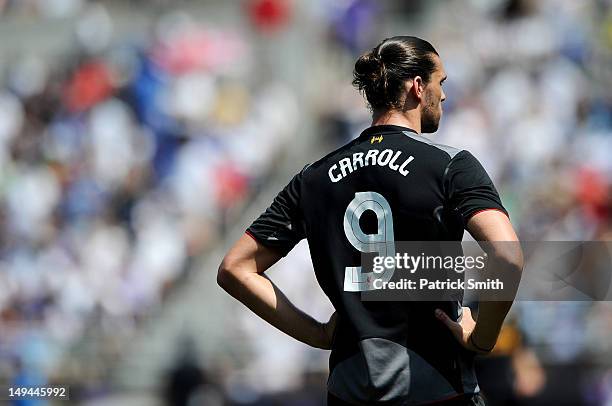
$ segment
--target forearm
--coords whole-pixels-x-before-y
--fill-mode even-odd
[[[506,316],[513,302],[498,302],[484,301],[479,303],[478,314],[476,325],[472,333],[472,343],[479,347],[479,349],[492,349],[495,345],[502,326]]]
[[[323,325],[319,322],[293,305],[289,300],[273,283],[267,276],[253,272],[231,271],[220,272],[219,283],[228,293],[241,302],[257,315],[275,327],[294,338],[313,347],[324,348],[323,337]]]
[[[522,252],[515,252],[512,260],[502,257],[492,256],[487,265],[486,276],[488,278],[494,279],[498,278],[504,281],[504,290],[495,296],[489,295],[486,299],[479,302],[478,315],[475,328],[472,334],[473,343],[482,348],[488,349],[494,346],[505,319],[511,307],[519,285],[522,268]]]

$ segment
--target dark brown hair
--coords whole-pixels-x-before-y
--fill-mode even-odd
[[[404,90],[403,82],[417,76],[421,76],[426,84],[429,81],[431,74],[436,68],[433,54],[439,55],[430,43],[420,38],[409,36],[395,36],[384,40],[370,51],[360,56],[355,63],[353,85],[359,89],[365,96],[372,110],[400,108],[401,97]]]

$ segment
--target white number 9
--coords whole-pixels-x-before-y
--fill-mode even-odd
[[[381,195],[375,192],[358,192],[347,207],[344,218],[344,228],[345,234],[350,243],[358,250],[365,253],[376,252],[378,256],[395,257],[395,248],[392,213],[388,201]],[[386,268],[382,273],[376,275],[372,272],[362,272],[362,267],[345,267],[344,291],[354,292],[372,290],[375,278],[386,282],[390,280],[395,270],[395,266]],[[370,210],[374,212],[377,218],[377,234],[365,234],[358,223],[365,210]]]

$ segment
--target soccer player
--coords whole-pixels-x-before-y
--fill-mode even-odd
[[[415,37],[400,36],[386,39],[355,62],[353,83],[365,96],[373,114],[372,126],[364,130],[359,137],[300,171],[276,197],[269,208],[251,225],[225,256],[218,272],[218,284],[269,323],[296,339],[314,347],[331,350],[328,401],[329,405],[414,404],[483,404],[473,369],[474,355],[492,351],[511,302],[480,302],[477,320],[457,301],[434,302],[362,301],[359,293],[370,288],[371,276],[360,269],[361,253],[371,251],[367,241],[461,241],[465,228],[478,241],[517,241],[517,237],[493,184],[482,166],[468,151],[437,144],[420,134],[436,132],[441,117],[446,75],[439,55],[429,42]],[[298,309],[263,273],[284,256],[303,238],[307,238],[317,280],[336,310],[327,323],[321,323]],[[488,261],[520,274],[523,265],[522,252],[493,244],[488,249]]]

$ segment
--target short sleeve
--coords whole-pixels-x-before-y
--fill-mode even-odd
[[[303,171],[293,177],[289,184],[282,190],[277,195],[270,206],[247,228],[246,233],[263,245],[278,250],[284,257],[301,240],[305,237],[303,222],[300,207],[300,200],[301,186]]]
[[[502,212],[508,217],[508,213],[502,204],[498,193],[493,183],[485,170],[480,163],[470,152],[463,150],[456,154],[447,165],[444,175],[444,188],[447,202],[452,210],[456,210],[462,218],[465,226],[470,218],[475,214],[481,211],[491,209],[497,210]]]

